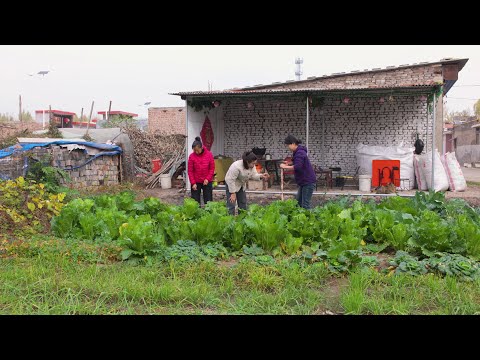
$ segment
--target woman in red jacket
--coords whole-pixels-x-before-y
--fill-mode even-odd
[[[203,194],[204,204],[213,200],[213,194],[212,181],[213,181],[215,165],[212,153],[204,146],[202,144],[200,137],[196,137],[192,145],[193,152],[189,155],[188,164],[188,174],[191,185],[191,197],[197,201],[200,205],[200,194],[203,188]]]

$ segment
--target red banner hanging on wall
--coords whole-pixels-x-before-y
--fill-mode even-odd
[[[200,134],[202,141],[206,148],[210,151],[214,140],[214,135],[211,123],[208,117],[209,116],[206,116]]]

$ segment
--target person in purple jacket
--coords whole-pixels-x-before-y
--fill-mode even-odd
[[[298,145],[302,142],[292,135],[288,135],[285,139],[285,143],[292,152],[293,150],[293,165],[284,163],[279,165],[282,169],[293,169],[294,173],[295,181],[299,187],[296,198],[300,207],[307,209],[311,209],[311,200],[315,186],[316,178],[314,170],[307,155],[307,149],[302,145]]]

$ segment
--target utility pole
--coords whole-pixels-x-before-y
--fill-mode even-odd
[[[80,127],[81,127],[83,120],[83,106],[81,110],[80,123]]]
[[[111,109],[112,101],[109,102],[109,107],[107,115],[107,121],[109,120]]]
[[[22,122],[22,102],[21,95],[19,95],[19,121]]]
[[[94,101],[92,101],[92,103],[89,117],[87,125],[86,134],[87,136],[88,134],[89,126],[91,119],[94,105]]]

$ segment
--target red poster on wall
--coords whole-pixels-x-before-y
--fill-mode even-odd
[[[214,135],[211,123],[208,117],[209,116],[206,116],[200,134],[203,143],[208,150],[210,150],[214,140]]]

